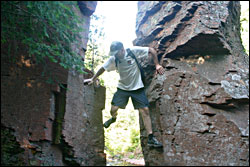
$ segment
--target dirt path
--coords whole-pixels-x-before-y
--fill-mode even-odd
[[[139,159],[130,159],[126,158],[120,159],[122,160],[109,158],[108,157],[106,166],[145,166],[145,163],[143,158]]]

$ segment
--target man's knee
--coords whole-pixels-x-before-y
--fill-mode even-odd
[[[112,104],[111,109],[111,111],[110,112],[112,116],[116,117],[117,113],[117,112],[119,108],[118,106],[113,106]]]
[[[145,108],[140,108],[139,110],[143,115],[147,115],[148,117],[149,113],[149,108],[147,107],[143,107]]]
[[[116,112],[119,108],[120,107],[116,106],[112,105],[111,108],[111,112]]]

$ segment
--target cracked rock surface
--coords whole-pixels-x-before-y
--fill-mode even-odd
[[[13,44],[8,41],[1,48],[1,88],[1,165],[14,166],[102,166],[106,165],[106,155],[104,152],[104,132],[102,122],[102,111],[105,106],[105,88],[101,86],[97,87],[84,85],[83,80],[94,75],[89,71],[85,70],[86,74],[80,74],[75,71],[69,71],[65,69],[58,64],[46,61],[46,68],[48,72],[41,76],[45,68],[32,62],[26,48],[17,41]],[[85,55],[83,51],[87,46],[90,16],[95,10],[97,1],[78,1],[77,6],[74,6],[74,10],[81,20],[80,26],[85,30],[80,33],[81,38],[75,41],[80,44],[81,48],[72,45],[72,49],[84,58]],[[10,56],[16,59],[16,64],[8,57],[2,55],[7,55],[8,50],[6,45],[14,44],[12,48],[22,47],[21,52],[17,53],[13,49],[9,50]],[[47,80],[52,76],[54,82],[49,84]]]
[[[136,31],[137,37],[134,41],[134,45],[154,47],[157,51],[159,60],[166,70],[163,76],[158,75],[154,76],[154,66],[145,59],[142,63],[148,77],[147,90],[147,95],[149,99],[154,134],[163,144],[163,149],[153,149],[147,147],[147,135],[141,117],[140,119],[142,146],[146,165],[213,165],[217,166],[224,165],[231,165],[248,166],[249,160],[249,58],[244,51],[240,38],[240,2],[232,1],[150,1],[139,1],[138,8]]]

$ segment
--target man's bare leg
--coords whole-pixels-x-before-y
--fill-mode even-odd
[[[145,127],[148,134],[148,146],[157,147],[162,147],[162,145],[154,136],[152,130],[152,125],[150,116],[149,112],[149,108],[147,107],[143,108],[140,108],[139,110],[142,116],[143,122]]]
[[[142,116],[143,122],[145,127],[148,134],[148,135],[151,134],[152,134],[152,127],[151,120],[149,112],[149,108],[147,107],[143,108],[140,108],[139,110]]]
[[[107,128],[113,123],[116,121],[117,113],[117,112],[119,108],[120,107],[112,105],[111,108],[110,113],[112,117],[113,118],[111,118],[104,123],[104,127]]]
[[[119,108],[120,107],[112,105],[111,108],[110,115],[111,113],[112,118],[115,118],[115,120],[117,116],[117,112]]]

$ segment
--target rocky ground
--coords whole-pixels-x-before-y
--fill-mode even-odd
[[[113,158],[107,158],[107,162],[106,166],[145,166],[145,163],[143,158],[139,159],[133,159],[125,158],[121,159]]]

